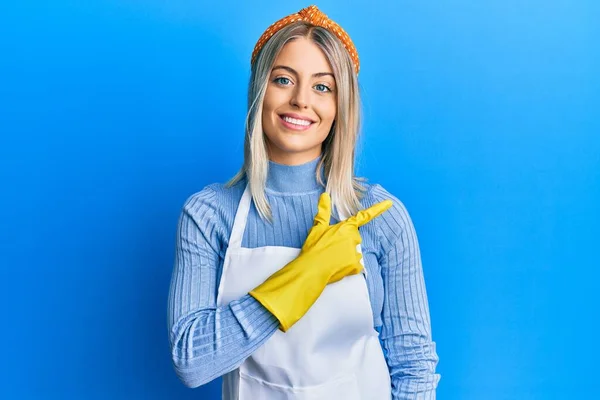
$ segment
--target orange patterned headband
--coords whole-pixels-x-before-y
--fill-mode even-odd
[[[341,41],[347,50],[354,64],[356,73],[358,74],[360,65],[358,55],[355,46],[348,35],[338,24],[331,20],[314,5],[302,9],[298,12],[285,17],[272,24],[262,35],[256,44],[252,54],[251,63],[253,64],[258,53],[265,43],[278,31],[289,24],[299,21],[305,21],[313,25],[322,27],[328,30],[337,36]]]

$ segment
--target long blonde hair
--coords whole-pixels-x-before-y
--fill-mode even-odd
[[[248,90],[248,111],[245,124],[244,163],[240,170],[225,186],[230,187],[247,175],[254,203],[262,219],[273,223],[272,214],[265,192],[269,161],[262,125],[263,102],[273,64],[278,54],[288,42],[304,37],[310,39],[322,50],[332,67],[337,89],[337,107],[336,116],[330,132],[322,145],[322,155],[315,172],[317,180],[330,195],[333,209],[340,215],[351,216],[362,208],[360,202],[366,188],[359,183],[366,179],[354,177],[355,150],[361,125],[361,105],[357,78],[352,61],[342,43],[326,29],[300,21],[282,28],[265,43],[252,66]],[[323,167],[327,183],[323,182],[320,172]]]

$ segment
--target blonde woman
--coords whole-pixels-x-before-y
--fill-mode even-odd
[[[438,358],[431,334],[429,312],[417,239],[411,219],[404,205],[379,184],[370,184],[354,175],[355,146],[360,127],[360,103],[357,79],[359,64],[356,49],[343,29],[312,5],[273,23],[257,42],[251,61],[244,162],[240,172],[226,184],[212,183],[186,200],[179,220],[175,261],[169,295],[168,319],[172,358],[177,375],[189,387],[197,387],[223,375],[223,399],[261,399],[278,400],[321,399],[334,400],[433,399],[440,375],[435,373]]]

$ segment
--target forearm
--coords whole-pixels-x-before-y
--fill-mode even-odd
[[[434,373],[439,359],[435,349],[435,342],[430,341],[423,337],[417,338],[411,335],[404,335],[387,343],[392,344],[394,348],[388,351],[388,361],[391,366],[390,371],[392,383],[392,400],[414,400],[418,399],[431,400],[436,398],[436,389],[441,375]],[[420,339],[426,339],[420,342]]]
[[[170,339],[172,359],[177,375],[187,387],[198,387],[234,369],[238,366],[270,337],[278,328],[279,323],[275,317],[251,296],[247,295],[223,307],[202,310],[180,317],[170,329]]]
[[[392,400],[436,400],[436,389],[433,385],[433,378],[401,378],[392,382]]]

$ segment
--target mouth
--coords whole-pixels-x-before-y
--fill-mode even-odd
[[[279,119],[284,127],[292,130],[299,131],[304,131],[310,128],[315,122],[307,120],[301,119],[292,118],[284,115],[279,115]]]

